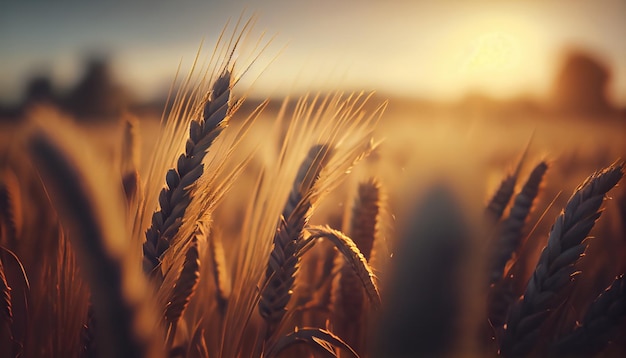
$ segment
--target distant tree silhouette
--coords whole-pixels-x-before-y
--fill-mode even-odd
[[[611,72],[607,65],[586,52],[578,50],[575,50],[568,53],[562,66],[555,79],[553,90],[552,99],[555,106],[559,111],[589,115],[599,115],[609,113],[612,109],[607,97],[607,86],[611,76]]]
[[[32,77],[27,85],[26,89],[24,102],[28,105],[36,103],[45,102],[50,102],[54,103],[56,101],[56,97],[53,90],[53,86],[50,77],[43,75]]]
[[[122,88],[114,83],[109,64],[104,58],[92,58],[87,61],[86,70],[84,75],[70,92],[65,102],[67,109],[73,113],[78,119],[90,119],[110,117],[118,114],[120,110],[125,103],[125,96],[122,92]]]

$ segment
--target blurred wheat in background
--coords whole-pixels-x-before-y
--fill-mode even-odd
[[[392,92],[354,92],[334,83],[320,91],[294,96],[259,94],[256,80],[271,76],[280,56],[266,60],[274,41],[256,32],[258,18],[241,18],[224,29],[206,51],[201,46],[187,72],[182,61],[166,100],[141,101],[132,97],[130,87],[118,84],[106,58],[94,58],[71,90],[56,91],[49,78],[35,77],[29,82],[24,100],[1,109],[0,204],[0,357],[351,357],[626,356],[626,192],[624,188],[626,123],[618,95],[608,95],[611,68],[587,50],[573,50],[564,58],[545,99],[500,99],[471,93],[455,101],[415,99]],[[486,32],[471,43],[463,70],[477,74],[515,66],[517,40],[506,34]]]

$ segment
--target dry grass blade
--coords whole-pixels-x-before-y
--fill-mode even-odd
[[[12,311],[10,288],[7,283],[2,262],[0,260],[0,346],[7,351],[12,351],[13,338],[12,331],[13,316]]]
[[[172,291],[172,295],[165,308],[165,319],[169,328],[168,332],[170,341],[174,339],[177,324],[188,304],[191,297],[194,293],[199,280],[199,274],[200,264],[198,248],[198,241],[203,240],[206,235],[202,224],[200,224],[186,252],[182,270],[176,283]]]
[[[617,184],[624,174],[624,163],[618,163],[611,166],[590,176],[575,191],[553,226],[548,239],[548,243],[542,252],[534,272],[527,286],[523,297],[512,306],[507,322],[501,346],[501,353],[506,356],[520,356],[529,354],[536,346],[542,325],[549,313],[559,305],[559,296],[562,291],[571,281],[576,271],[574,265],[585,251],[587,245],[584,240],[601,214],[600,208],[607,192]]]
[[[337,230],[332,229],[327,226],[312,226],[305,229],[310,235],[307,239],[307,245],[313,244],[315,240],[321,238],[326,239],[333,243],[346,259],[359,278],[370,300],[375,308],[379,307],[381,302],[379,291],[374,279],[374,275],[371,270],[365,258],[353,241],[348,236]]]
[[[218,306],[218,309],[222,317],[225,315],[228,302],[231,292],[231,280],[226,263],[226,259],[221,234],[216,230],[212,230],[211,234],[209,235],[208,242],[209,261],[212,268],[214,282],[216,289],[216,298]]]
[[[270,255],[265,277],[266,283],[263,287],[258,305],[260,313],[267,323],[267,339],[273,334],[286,312],[285,308],[292,295],[292,289],[299,266],[300,257],[298,253],[299,244],[302,239],[303,230],[309,219],[313,205],[313,188],[323,167],[329,159],[331,151],[330,147],[326,145],[315,145],[310,150],[299,169],[287,202],[284,207],[274,239],[274,246]]]
[[[188,353],[187,356],[192,357],[209,357],[209,353],[204,333],[205,331],[202,326],[200,321],[195,328],[193,332],[192,337],[189,343]]]
[[[551,348],[551,353],[557,356],[594,356],[601,352],[615,336],[616,330],[623,322],[624,317],[626,317],[626,280],[624,275],[619,275],[603,293],[598,296],[588,309],[581,324],[575,328],[572,332],[556,341]]]
[[[548,168],[547,162],[542,161],[534,168],[519,194],[516,195],[514,203],[510,210],[509,216],[504,220],[500,228],[500,234],[498,239],[495,243],[494,255],[492,259],[492,264],[490,278],[491,283],[495,283],[502,278],[504,269],[507,263],[514,253],[520,247],[525,222],[531,210],[534,201],[539,191],[539,187],[542,181],[544,175]]]
[[[64,132],[41,128],[34,131],[28,139],[29,152],[37,164],[54,206],[60,213],[64,223],[70,230],[70,238],[72,245],[79,254],[81,270],[88,279],[99,325],[99,339],[104,354],[108,356],[128,357],[161,356],[155,336],[156,323],[147,298],[148,290],[138,267],[123,257],[129,241],[124,238],[124,221],[120,216],[123,211],[120,197],[109,193],[117,193],[109,177],[85,157],[80,157],[77,150],[69,145],[81,137],[75,133],[71,141],[61,139],[61,134],[72,135],[69,126]]]
[[[123,120],[123,134],[121,156],[121,163],[122,183],[128,204],[131,205],[132,202],[137,199],[137,195],[141,193],[141,181],[139,175],[138,167],[140,155],[138,133],[138,120],[130,115],[126,115]]]
[[[312,345],[317,348],[321,348],[322,352],[331,357],[337,357],[332,349],[332,347],[339,348],[348,353],[353,357],[358,358],[359,356],[351,347],[334,334],[326,330],[318,328],[298,328],[293,332],[288,334],[280,338],[266,356],[271,357],[277,356],[282,351],[292,345],[300,342],[304,342]]]
[[[97,326],[94,309],[91,303],[88,308],[87,315],[87,321],[83,326],[81,332],[81,337],[80,357],[85,358],[92,358],[97,357],[98,348],[96,338]]]
[[[10,290],[11,303],[12,325],[11,329],[13,346],[13,351],[17,357],[23,350],[28,330],[29,315],[30,295],[30,284],[22,263],[13,252],[0,246],[0,261],[2,264],[4,277]]]
[[[157,268],[164,253],[170,246],[182,223],[183,217],[187,208],[191,202],[191,186],[200,178],[204,170],[202,162],[209,148],[213,142],[226,127],[232,114],[230,103],[231,89],[231,72],[225,69],[213,85],[207,100],[204,104],[203,118],[191,121],[189,127],[189,134],[184,153],[180,155],[176,167],[168,171],[166,175],[167,186],[160,191],[159,202],[160,209],[153,214],[152,223],[146,233],[146,241],[143,246],[144,256],[144,273],[154,273],[157,277],[162,278]]]

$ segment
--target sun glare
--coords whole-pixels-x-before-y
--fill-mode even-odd
[[[505,32],[499,31],[496,31],[483,34],[471,41],[465,62],[461,64],[461,72],[471,72],[488,73],[505,71],[513,68],[519,63],[519,43],[513,36]]]
[[[438,51],[438,76],[442,90],[458,95],[475,90],[497,97],[508,97],[531,88],[536,89],[545,87],[545,82],[548,80],[551,60],[545,52],[545,42],[533,20],[523,13],[513,13],[509,11],[476,14],[472,17],[468,16],[451,27],[441,39],[440,51]]]

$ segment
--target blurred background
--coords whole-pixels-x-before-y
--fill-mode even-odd
[[[508,109],[575,113],[581,115],[623,115],[626,101],[626,0],[472,1],[322,1],[240,0],[225,2],[186,0],[177,2],[125,1],[116,0],[103,3],[87,3],[82,1],[44,2],[2,2],[0,8],[0,119],[17,120],[26,106],[39,101],[51,101],[80,119],[115,116],[122,108],[145,107],[161,109],[179,63],[189,66],[201,42],[211,48],[228,20],[233,24],[241,16],[258,15],[253,32],[275,38],[256,65],[259,70],[244,78],[240,88],[259,98],[278,97],[314,91],[349,90],[375,90],[394,105],[419,104],[426,107],[443,104],[476,110],[477,106],[502,111]]]
[[[119,119],[127,112],[142,120],[143,154],[149,157],[169,89],[180,65],[180,75],[187,74],[200,47],[210,54],[224,28],[228,37],[239,19],[256,18],[245,47],[253,49],[256,39],[272,40],[235,89],[250,96],[238,117],[245,117],[258,102],[269,97],[272,101],[250,137],[263,142],[284,97],[335,91],[376,91],[370,110],[385,100],[389,103],[376,132],[377,139],[385,140],[377,160],[368,170],[400,188],[415,188],[426,168],[463,168],[481,171],[480,188],[489,194],[532,138],[529,158],[554,160],[553,188],[549,186],[547,198],[552,199],[560,189],[568,193],[594,170],[626,156],[626,6],[626,0],[470,1],[304,1],[258,0],[222,2],[187,0],[177,2],[113,1],[103,3],[65,2],[3,2],[0,6],[0,124],[5,139],[36,103],[47,103],[80,122],[110,154],[119,144]],[[396,190],[401,203],[404,190]],[[242,67],[249,63],[249,58],[241,59]]]

